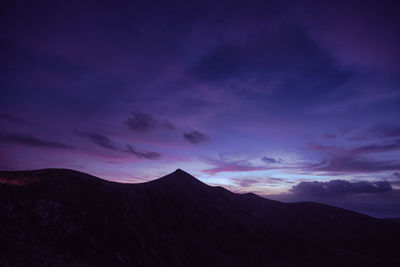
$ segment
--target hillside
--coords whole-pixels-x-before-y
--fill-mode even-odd
[[[0,266],[33,265],[51,265],[106,266],[119,265],[142,266],[258,266],[275,265],[284,266],[339,265],[346,266],[363,265],[398,266],[400,262],[399,252],[400,224],[371,217],[346,210],[316,203],[295,203],[287,204],[262,198],[254,194],[235,194],[221,187],[208,186],[182,170],[178,170],[157,180],[139,184],[122,184],[106,181],[84,173],[61,169],[47,169],[35,171],[0,172]]]

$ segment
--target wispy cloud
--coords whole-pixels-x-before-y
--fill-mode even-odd
[[[138,158],[143,159],[148,159],[155,160],[160,158],[161,154],[156,152],[148,151],[140,151],[131,146],[132,145],[127,144],[123,147],[119,145],[108,137],[104,135],[96,133],[90,132],[84,132],[76,131],[76,134],[97,145],[106,149],[119,152],[128,153],[133,155]]]
[[[116,151],[120,151],[120,149],[111,139],[106,136],[96,133],[78,132],[79,135],[85,138],[95,144],[101,147],[112,150]]]
[[[0,142],[10,144],[17,144],[30,146],[39,147],[57,148],[66,149],[70,149],[73,147],[72,146],[59,142],[58,142],[51,140],[46,140],[29,134],[11,133],[0,133]]]
[[[139,151],[135,149],[131,146],[130,145],[126,145],[126,150],[122,150],[124,151],[132,154],[139,158],[144,159],[150,159],[155,160],[160,158],[161,156],[161,154],[156,152],[146,151]]]

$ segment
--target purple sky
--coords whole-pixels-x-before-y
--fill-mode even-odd
[[[157,178],[180,167],[207,183],[222,186],[237,192],[252,192],[283,200],[312,200],[332,203],[379,216],[400,216],[400,193],[400,20],[396,1],[252,1],[235,4],[231,1],[109,1],[9,1],[0,7],[1,38],[0,93],[0,170],[32,169],[53,167],[71,168],[112,180],[127,182],[139,182]],[[360,181],[365,184],[359,189]]]

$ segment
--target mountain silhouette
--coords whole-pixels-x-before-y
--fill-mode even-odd
[[[208,186],[180,169],[159,179],[139,184],[124,184],[106,181],[84,173],[63,169],[46,169],[33,171],[0,172],[0,266],[23,266],[40,265],[65,266],[221,266],[400,266],[400,223],[388,220],[383,220],[331,206],[314,203],[283,203],[266,199],[251,193],[237,194],[220,187]]]

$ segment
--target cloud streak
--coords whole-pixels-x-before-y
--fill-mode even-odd
[[[137,132],[147,132],[155,129],[160,128],[171,130],[175,129],[175,126],[170,123],[171,122],[166,121],[162,121],[158,119],[147,113],[137,112],[132,112],[128,118],[124,121],[125,125],[131,130]]]
[[[33,136],[29,134],[9,133],[9,134],[4,133],[0,133],[0,142],[8,144],[16,144],[29,146],[36,147],[59,148],[62,149],[70,149],[73,147],[72,146],[62,143],[50,140],[46,140]]]
[[[138,151],[131,146],[130,145],[126,145],[126,150],[122,150],[124,151],[134,155],[139,158],[144,159],[148,159],[155,160],[160,159],[161,156],[162,155],[156,152],[146,151],[147,152],[139,151]]]
[[[120,151],[120,150],[116,144],[109,138],[106,136],[100,134],[94,133],[79,133],[79,135],[80,135],[91,141],[93,143],[101,147],[112,150],[116,151]]]
[[[120,146],[109,138],[109,137],[96,133],[80,132],[76,132],[78,135],[99,146],[106,149],[119,152],[128,153],[140,159],[143,159],[156,160],[161,158],[161,154],[156,152],[148,151],[140,151],[134,148],[130,145],[126,144],[125,148]]]
[[[192,131],[190,132],[184,132],[183,135],[184,140],[185,140],[195,145],[208,141],[210,138],[206,135],[205,134],[198,131]]]

